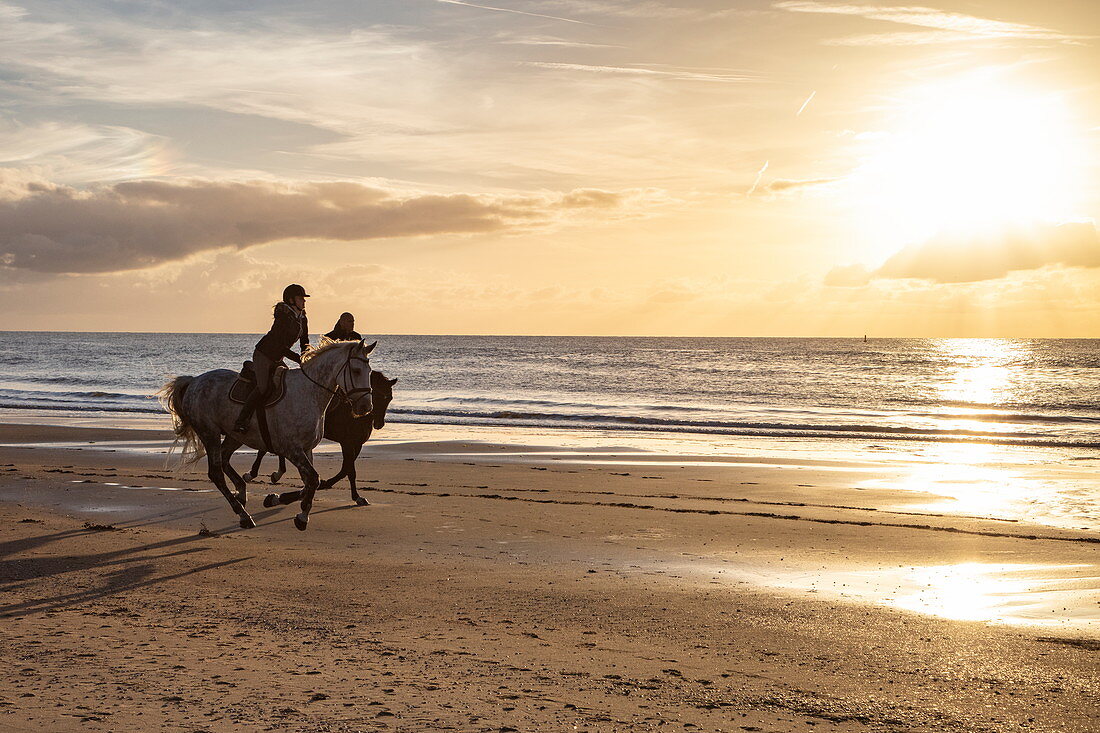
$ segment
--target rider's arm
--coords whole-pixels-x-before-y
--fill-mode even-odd
[[[303,353],[310,347],[308,323],[307,317],[303,314],[301,322],[302,332],[301,330],[300,349]]]
[[[300,365],[302,363],[301,358],[298,354],[294,352],[290,349],[287,349],[284,355],[287,358],[299,364]]]

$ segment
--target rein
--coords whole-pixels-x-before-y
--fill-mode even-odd
[[[373,390],[370,386],[364,387],[358,387],[345,391],[338,385],[336,389],[331,389],[314,380],[306,371],[303,363],[300,370],[307,380],[332,396],[339,396],[350,408],[354,409],[354,405],[352,397],[359,394],[372,394]],[[369,360],[359,356],[352,356],[352,350],[349,350],[344,364],[336,375],[338,380],[346,371],[350,373],[351,361],[355,359],[361,360],[367,363],[369,368]]]

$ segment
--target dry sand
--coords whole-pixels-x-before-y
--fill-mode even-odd
[[[248,506],[260,526],[243,532],[200,469],[177,475],[162,469],[161,432],[6,425],[0,427],[0,630],[0,731],[359,731],[392,730],[528,731],[695,730],[751,731],[1100,731],[1100,641],[1097,637],[1096,534],[987,519],[916,515],[897,508],[914,496],[854,490],[869,467],[844,461],[652,461],[652,456],[602,463],[551,450],[537,454],[485,443],[370,443],[358,473],[372,506],[352,507],[345,488],[319,493],[307,533],[292,528],[293,507],[263,509],[259,502],[270,487],[253,483]],[[1027,620],[1033,625],[994,625],[899,610],[894,605],[957,617]],[[321,474],[333,472],[336,456],[320,456]]]

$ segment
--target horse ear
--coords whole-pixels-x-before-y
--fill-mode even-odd
[[[363,348],[365,349],[364,353],[370,355],[376,347],[378,342],[376,341]]]
[[[398,378],[394,378],[388,381],[391,386],[397,383],[398,382]]]

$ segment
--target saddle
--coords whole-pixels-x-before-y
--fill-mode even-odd
[[[256,380],[252,360],[246,360],[237,378],[230,388],[229,398],[233,403],[243,404],[252,390]],[[285,377],[288,370],[285,365],[275,365],[272,376],[272,387],[262,408],[271,407],[278,403],[285,395]]]

